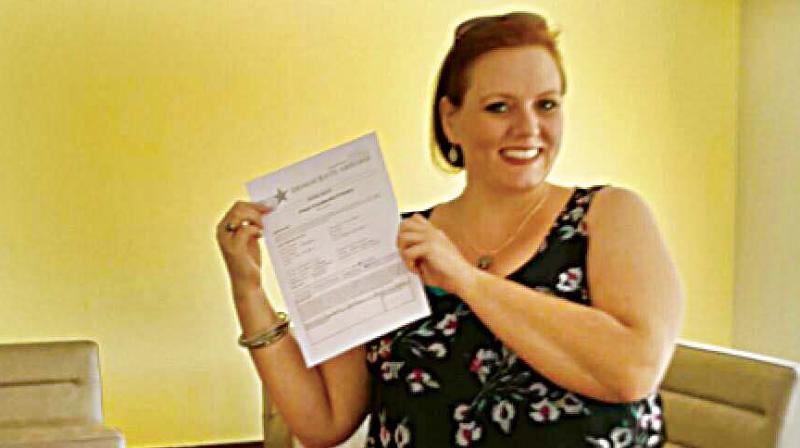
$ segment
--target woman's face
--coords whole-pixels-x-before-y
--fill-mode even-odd
[[[445,132],[450,141],[461,146],[464,156],[468,182],[482,184],[493,189],[512,190],[528,189],[542,183],[552,167],[559,149],[562,135],[561,80],[555,61],[544,48],[536,46],[493,50],[479,57],[468,72],[468,84],[461,106],[456,109],[446,97],[440,102],[440,111]]]

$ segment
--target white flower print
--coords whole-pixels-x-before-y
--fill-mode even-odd
[[[501,400],[492,408],[492,418],[501,428],[506,434],[510,434],[510,426],[515,414],[515,408],[513,404],[506,400]]]
[[[657,402],[657,394],[653,393],[646,398],[646,404],[641,404],[639,409],[640,419],[640,426],[645,430],[649,432],[661,433],[663,429],[663,420],[661,408]]]
[[[570,225],[564,225],[564,226],[559,227],[558,232],[560,236],[560,240],[565,241],[571,239],[576,233],[576,228]]]
[[[402,448],[406,446],[410,442],[411,436],[410,430],[404,424],[400,423],[395,429],[394,438],[395,443],[398,448]]]
[[[582,414],[584,407],[584,403],[577,396],[572,393],[568,392],[558,400],[557,405],[562,410],[567,414],[572,415]]]
[[[379,346],[377,351],[377,355],[384,359],[388,359],[391,353],[392,338],[385,337],[380,340]]]
[[[391,350],[393,339],[386,336],[381,338],[378,344],[370,344],[368,349],[367,356],[367,361],[372,364],[376,363],[380,359],[385,361],[389,359],[391,354]]]
[[[566,272],[562,272],[559,276],[559,282],[556,287],[559,291],[566,292],[572,292],[577,290],[583,278],[583,273],[582,268],[578,267],[572,267],[574,268],[569,268]]]
[[[408,382],[410,391],[415,394],[423,392],[426,386],[429,388],[441,388],[438,382],[434,380],[430,374],[419,368],[415,368],[406,377],[406,381]]]
[[[471,410],[470,405],[462,403],[455,407],[453,418],[459,422],[463,421]]]
[[[656,393],[653,393],[648,396],[646,400],[648,405],[650,409],[650,413],[655,416],[661,416],[662,412],[661,408],[657,402],[658,396]]]
[[[650,431],[658,433],[661,432],[662,426],[662,421],[660,417],[648,414],[645,414],[640,417],[639,423],[643,430]]]
[[[392,435],[390,431],[383,425],[381,425],[380,430],[380,438],[381,444],[384,448],[388,447],[390,442],[391,442]]]
[[[478,375],[479,380],[483,383],[485,383],[488,376],[491,371],[491,367],[490,363],[498,359],[497,353],[488,349],[479,349],[476,353],[470,364],[470,371]]]
[[[628,428],[622,427],[616,427],[611,432],[607,439],[601,437],[597,438],[598,437],[587,436],[586,440],[592,447],[603,448],[627,448],[633,446],[634,439],[632,431]]]
[[[646,444],[647,447],[655,447],[659,446],[662,441],[662,436],[657,434],[650,436],[647,441]]]
[[[559,419],[561,412],[555,404],[548,400],[544,399],[537,403],[530,404],[531,412],[529,412],[529,416],[536,422],[544,423],[553,422]]]
[[[436,328],[441,330],[444,336],[449,336],[453,335],[456,331],[458,327],[458,316],[454,313],[447,313],[441,321],[436,324]]]
[[[458,446],[469,446],[471,443],[480,439],[482,434],[482,429],[476,422],[472,421],[473,422],[463,422],[459,424],[459,428],[456,434],[456,442]]]
[[[528,388],[529,391],[535,394],[542,399],[546,397],[548,392],[547,386],[540,382],[532,383]],[[538,399],[533,401],[539,401]]]
[[[609,437],[612,443],[614,448],[624,448],[628,447],[632,444],[634,439],[632,431],[628,428],[618,427],[613,429]]]
[[[439,342],[435,342],[427,347],[427,352],[433,355],[435,358],[440,359],[444,358],[447,354],[447,349],[443,343]]]
[[[399,371],[406,362],[402,362],[386,361],[381,364],[381,370],[384,381],[388,381],[399,378]]]
[[[585,209],[582,207],[576,207],[572,209],[568,212],[568,214],[570,219],[576,222],[580,220],[584,217],[585,213]]]
[[[505,366],[510,366],[516,364],[518,357],[514,352],[504,345],[503,345],[501,349],[502,360],[501,364]]]

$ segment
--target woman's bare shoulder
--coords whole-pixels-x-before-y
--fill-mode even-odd
[[[605,186],[596,192],[586,218],[588,227],[593,228],[611,226],[643,225],[648,226],[655,224],[651,210],[643,198],[637,193],[629,189],[615,186]]]

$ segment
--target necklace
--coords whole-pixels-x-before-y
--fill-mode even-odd
[[[511,235],[499,246],[494,249],[489,250],[477,248],[476,246],[471,243],[469,238],[464,238],[464,240],[473,252],[480,254],[477,259],[476,262],[477,267],[483,270],[488,270],[493,264],[495,259],[495,255],[504,249],[517,237],[524,226],[530,219],[543,205],[547,196],[548,191],[545,191],[541,198],[527,213]],[[462,233],[465,237],[467,236],[462,229]]]

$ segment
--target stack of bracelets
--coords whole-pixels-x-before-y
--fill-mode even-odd
[[[244,334],[241,335],[238,340],[238,344],[245,348],[251,349],[265,347],[273,344],[283,338],[287,333],[289,326],[289,319],[285,312],[278,312],[277,315],[278,319],[278,323],[274,326],[264,331],[257,334],[251,338],[245,339]]]

